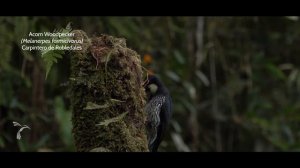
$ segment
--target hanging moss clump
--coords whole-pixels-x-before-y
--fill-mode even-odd
[[[142,85],[143,81],[142,76],[142,71],[140,57],[136,52],[126,47],[126,41],[122,38],[117,38],[106,35],[101,35],[100,37],[88,38],[86,34],[80,30],[75,30],[75,39],[79,39],[84,38],[81,51],[72,52],[71,57],[71,100],[72,112],[73,133],[75,144],[77,151],[88,152],[88,151],[103,152],[148,151],[147,146],[147,142],[145,128],[145,115],[143,110],[145,103],[145,92]]]

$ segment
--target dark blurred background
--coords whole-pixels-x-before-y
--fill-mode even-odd
[[[65,27],[71,21],[73,29],[81,29],[87,32],[89,36],[96,36],[103,33],[127,39],[127,46],[135,50],[140,54],[143,61],[143,66],[161,77],[171,93],[174,105],[173,117],[167,136],[161,144],[159,151],[214,151],[218,152],[227,151],[300,151],[300,55],[300,20],[296,17],[0,17],[0,151],[75,151],[71,130],[72,126],[68,87],[70,58],[66,56],[53,66],[46,80],[45,77],[45,64],[38,52],[29,52],[21,50],[20,38],[26,38],[29,32],[53,31]],[[12,120],[30,126],[32,130],[23,130],[21,140],[16,140],[17,128],[13,126]]]

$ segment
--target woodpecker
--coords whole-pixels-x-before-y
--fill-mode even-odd
[[[155,76],[154,75],[150,75],[148,79],[148,83],[146,83],[145,88],[145,89],[147,96],[147,103],[145,107],[145,111],[147,115],[147,119],[146,126],[147,131],[148,147],[150,152],[157,152],[157,150],[164,136],[170,120],[172,113],[172,101],[169,92],[162,82]]]

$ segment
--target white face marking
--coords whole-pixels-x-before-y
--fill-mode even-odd
[[[149,87],[151,93],[154,94],[157,92],[158,88],[159,87],[155,84],[151,84],[147,87]]]

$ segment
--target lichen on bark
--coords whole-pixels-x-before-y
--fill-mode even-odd
[[[144,112],[145,98],[145,92],[142,85],[143,81],[140,57],[136,52],[126,47],[126,41],[122,38],[117,38],[106,35],[90,38],[82,30],[74,30],[75,38],[84,38],[84,42],[82,46],[83,50],[71,53],[71,103],[72,113],[73,133],[75,144],[77,151],[87,152],[92,151],[133,152],[148,151],[147,146],[147,141],[145,127],[145,116]],[[99,124],[109,120],[110,124]]]

